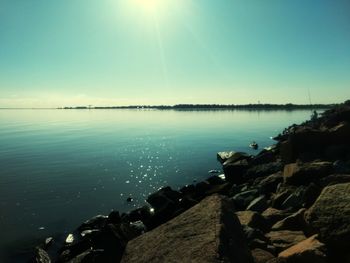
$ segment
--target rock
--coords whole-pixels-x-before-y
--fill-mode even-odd
[[[229,160],[230,163],[233,163],[240,160],[249,158],[249,157],[246,153],[240,152],[231,151],[227,152],[219,152],[217,153],[217,157],[218,161],[222,164]]]
[[[51,261],[50,257],[46,251],[39,247],[37,247],[35,252],[35,256],[33,262],[36,263],[51,263]]]
[[[284,209],[292,208],[293,209],[298,209],[302,207],[304,203],[304,198],[306,190],[306,187],[304,186],[300,186],[291,194],[287,197],[281,205],[281,208]]]
[[[268,203],[266,197],[263,195],[255,199],[248,205],[247,210],[255,211],[258,212],[262,212],[268,208]]]
[[[304,218],[304,214],[306,210],[307,209],[303,208],[301,209],[295,213],[287,217],[280,221],[279,221],[272,226],[271,230],[275,231],[278,230],[301,230],[303,231],[305,229],[306,225]]]
[[[254,178],[267,176],[278,172],[282,170],[283,168],[283,166],[281,162],[280,161],[276,161],[276,162],[267,163],[253,166],[246,171],[245,177],[248,178]]]
[[[183,187],[179,190],[181,194],[182,193],[184,195],[189,195],[193,196],[195,192],[195,187],[192,183],[191,185],[187,185]]]
[[[350,181],[350,174],[334,174],[329,176],[328,176],[321,179],[320,181],[320,185],[324,187],[336,184],[345,183],[349,183]]]
[[[294,133],[289,135],[287,140],[280,144],[280,154],[284,163],[290,163],[295,162],[296,158],[300,158],[300,153],[309,153],[307,152],[316,153],[321,153],[323,148],[328,145],[327,141],[328,133],[318,130],[307,127],[300,126]],[[307,156],[313,156],[311,153]],[[318,155],[314,155],[315,157]],[[308,159],[305,160],[309,161]]]
[[[316,239],[318,235],[314,235],[303,241],[302,241],[295,245],[279,253],[278,257],[285,260],[286,263],[308,263],[313,262],[322,263],[326,263],[325,245]]]
[[[272,203],[272,207],[275,208],[279,209],[283,206],[282,205],[287,198],[294,193],[295,189],[289,188],[285,189],[284,189],[277,193],[272,195],[271,201]]]
[[[237,262],[253,262],[250,252],[246,245],[244,236],[238,219],[235,215],[233,205],[228,199],[217,195],[214,195],[206,198],[196,205],[175,218],[153,230],[142,235],[129,242],[122,260],[123,263],[135,262],[190,262],[228,262],[232,261]]]
[[[213,176],[209,177],[206,181],[211,185],[219,185],[225,183],[225,179],[224,181],[221,177],[217,176]]]
[[[233,163],[225,164],[226,162],[224,164],[223,168],[226,179],[229,182],[237,184],[241,184],[245,182],[244,176],[246,171],[249,167],[248,161],[244,159],[243,160],[237,161]]]
[[[330,247],[337,250],[340,249],[347,249],[350,242],[350,183],[345,183],[343,184],[337,184],[324,188],[320,195],[312,207],[306,212],[305,217],[306,221],[315,231],[320,233],[320,240]]]
[[[345,162],[340,160],[336,160],[338,161],[333,162],[333,169],[336,174],[348,174],[350,173],[350,169],[349,165]],[[341,156],[346,156],[345,154]]]
[[[266,236],[270,241],[274,247],[276,247],[277,251],[280,252],[302,241],[306,239],[305,234],[301,231],[300,231],[278,230],[280,231],[271,231],[270,233],[266,234]]]
[[[98,215],[84,222],[78,229],[80,231],[86,230],[89,229],[100,229],[104,227],[108,222],[108,217],[103,215]]]
[[[115,224],[119,224],[121,221],[121,217],[118,211],[113,211],[109,214],[108,219],[108,221],[111,223]]]
[[[240,193],[233,196],[232,199],[237,207],[238,209],[245,210],[245,209],[259,194],[258,190],[254,189],[246,191]]]
[[[277,222],[291,215],[292,213],[288,210],[280,210],[270,207],[269,206],[262,214],[262,215],[265,219],[267,223],[269,226],[270,227],[276,223]]]
[[[278,185],[280,183],[283,181],[283,177],[282,172],[278,172],[273,174],[272,174],[261,180],[257,183],[260,188],[262,192],[267,193],[275,192]]]
[[[177,203],[178,201],[181,197],[181,193],[178,192],[173,190],[169,187],[165,187],[147,197],[147,202],[156,210],[158,210],[163,209],[170,205]]]
[[[265,263],[270,260],[274,258],[276,258],[271,253],[267,251],[262,249],[256,248],[251,251],[254,261],[254,263]]]
[[[105,257],[104,252],[103,250],[92,250],[90,249],[78,255],[69,261],[68,263],[83,263],[106,262],[112,262],[107,260]]]
[[[241,224],[242,225],[246,225],[252,228],[258,229],[264,232],[266,232],[268,228],[266,220],[258,213],[253,211],[237,211],[236,214]]]
[[[297,185],[305,185],[310,183],[316,181],[320,180],[321,178],[331,174],[332,172],[333,166],[331,162],[313,162],[311,163],[307,163],[301,164],[297,163],[293,163],[285,165],[283,173],[284,181],[286,184]]]
[[[276,161],[276,156],[275,149],[267,150],[263,149],[258,155],[254,156],[252,160],[251,159],[251,164],[254,165],[258,165],[262,164],[269,163]]]
[[[259,240],[263,242],[265,244],[261,247],[261,245],[259,248],[266,248],[267,246],[266,242],[269,240],[267,239],[262,231],[258,229],[255,229],[246,225],[242,225],[242,228],[247,241],[250,248],[256,248],[258,247],[254,246],[257,242],[255,241]]]

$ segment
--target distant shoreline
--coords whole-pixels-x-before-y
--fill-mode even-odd
[[[146,109],[169,110],[299,110],[328,109],[338,105],[339,104],[293,104],[289,103],[287,104],[245,104],[241,105],[229,104],[188,104],[166,105],[140,105],[118,106],[69,106],[54,108],[37,108],[33,107],[19,108],[0,108],[0,110],[8,109],[15,110],[26,110],[30,109],[35,110],[76,110],[111,109],[109,110],[118,109],[134,109],[141,110]]]

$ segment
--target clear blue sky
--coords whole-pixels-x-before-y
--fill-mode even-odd
[[[77,105],[173,104],[180,103],[232,103],[236,104],[261,102],[272,103],[309,103],[308,89],[313,103],[325,103],[340,102],[350,98],[350,1],[344,0],[157,0],[0,0],[0,107],[52,106]]]

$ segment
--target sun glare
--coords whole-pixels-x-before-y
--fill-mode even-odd
[[[168,2],[165,0],[133,0],[135,7],[135,8],[139,8],[144,9],[142,10],[149,13],[153,13],[155,12],[164,5],[165,2]]]

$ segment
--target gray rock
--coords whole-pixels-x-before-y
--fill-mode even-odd
[[[323,190],[313,206],[306,212],[305,217],[306,221],[315,231],[320,233],[320,240],[324,242],[326,245],[335,249],[347,249],[350,242],[350,183],[345,183],[343,184],[338,184],[326,187]]]
[[[36,249],[34,261],[36,263],[51,263],[51,260],[47,252],[41,248],[37,247]]]
[[[198,204],[171,220],[155,229],[140,236],[129,242],[121,262],[125,263],[148,262],[209,262],[226,262],[249,263],[253,262],[250,252],[246,244],[244,236],[238,218],[235,216],[232,202],[225,198],[217,195],[214,195],[206,198]]]

